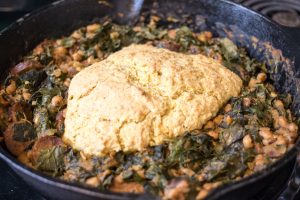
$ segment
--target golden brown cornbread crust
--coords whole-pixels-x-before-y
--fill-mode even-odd
[[[106,59],[83,70],[72,79],[69,89],[68,107],[65,122],[65,132],[63,138],[65,142],[89,155],[104,155],[114,151],[122,151],[141,150],[147,146],[161,144],[164,140],[182,135],[186,131],[200,128],[210,119],[216,115],[219,110],[230,98],[239,94],[242,86],[242,80],[235,74],[216,61],[203,55],[187,55],[146,45],[131,45],[111,55]]]

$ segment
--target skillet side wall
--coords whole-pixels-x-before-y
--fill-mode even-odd
[[[187,24],[197,31],[206,29],[210,29],[216,34],[232,38],[237,44],[246,46],[252,56],[262,60],[266,60],[273,66],[268,68],[272,73],[272,78],[277,89],[282,92],[289,92],[293,94],[294,100],[293,109],[297,115],[300,107],[300,88],[299,84],[300,70],[298,66],[300,62],[299,49],[291,37],[280,27],[257,14],[228,2],[213,0],[182,0],[178,1],[162,0],[155,4],[151,1],[146,0],[144,10],[151,9],[157,10],[158,14],[164,16],[169,14],[181,18],[183,14],[188,13],[191,17],[191,24]],[[35,46],[45,38],[52,38],[67,35],[73,30],[94,21],[100,21],[100,18],[106,15],[113,15],[114,9],[103,5],[99,5],[97,0],[74,0],[72,1],[63,1],[47,9],[28,17],[11,26],[5,31],[0,34],[0,76],[2,80],[7,73],[8,69],[15,64]],[[212,194],[210,199],[241,199],[236,194],[244,194],[242,199],[248,199],[253,198],[253,193],[263,189],[266,184],[271,181],[275,174],[287,169],[291,169],[297,149],[293,148],[282,160],[264,171],[238,184],[226,186],[218,190]],[[66,188],[64,189],[51,183],[42,183],[39,187],[39,181],[35,177],[24,173],[13,166],[16,171],[37,187],[41,192],[45,192],[45,187],[50,189],[47,195],[52,195],[56,198],[67,199],[74,198],[71,193],[75,193]],[[239,189],[239,192],[232,195],[228,195],[233,189]],[[282,57],[280,51],[274,50],[271,46],[280,49],[284,52]],[[251,185],[255,185],[252,190],[246,188]],[[255,36],[259,42],[254,42],[253,37],[249,36]],[[55,193],[55,187],[60,188],[58,193]],[[4,155],[4,159],[11,159]],[[271,42],[269,47],[266,42]],[[220,196],[227,193],[227,196]],[[119,0],[114,0],[115,4]],[[82,194],[79,190],[77,194]],[[115,199],[114,196],[109,199]],[[66,192],[64,196],[63,191]]]

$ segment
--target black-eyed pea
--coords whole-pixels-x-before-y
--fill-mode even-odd
[[[53,75],[58,78],[59,77],[60,77],[62,73],[61,69],[56,69],[53,71]]]
[[[134,28],[133,26],[133,31],[136,32],[141,32],[142,30],[143,29],[139,26],[135,26]],[[171,31],[171,30],[170,29],[170,31]]]
[[[72,38],[79,40],[77,39],[81,39],[82,35],[79,31],[74,31],[71,36],[72,37],[74,37]]]
[[[87,171],[92,171],[94,169],[93,164],[93,163],[87,160],[81,159],[79,163],[81,168],[82,168]]]
[[[131,168],[135,171],[142,169],[142,166],[140,165],[132,165],[132,167]]]
[[[243,144],[246,149],[252,148],[254,146],[252,140],[251,136],[248,134],[245,136],[244,136],[243,140]]]
[[[59,46],[63,45],[62,44],[62,39],[59,39],[55,41],[55,44]]]
[[[248,162],[247,164],[248,170],[246,171],[250,170],[250,171],[254,169],[255,165],[256,164],[252,161],[253,162]]]
[[[275,142],[276,140],[276,138],[274,137],[266,139],[264,139],[262,141],[263,145],[266,145],[264,146],[269,145]]]
[[[231,104],[227,104],[224,109],[225,112],[228,112],[232,110],[232,105]]]
[[[273,92],[272,93],[271,91],[270,96],[273,98],[277,97],[277,93]]]
[[[258,166],[263,166],[265,163],[266,162],[264,156],[262,154],[258,154],[258,156],[257,154],[254,160],[255,165]]]
[[[228,125],[229,125],[233,122],[233,118],[232,117],[228,115],[228,116],[225,117],[225,120]]]
[[[205,179],[205,175],[203,173],[198,175],[197,174],[196,178],[199,182],[203,182]]]
[[[14,100],[17,101],[21,101],[22,99],[22,95],[20,94],[18,94],[14,96]]]
[[[103,60],[105,56],[104,52],[100,51],[102,50],[97,50],[99,51],[96,51],[97,55],[98,58],[102,60],[102,58]]]
[[[141,178],[145,178],[145,170],[143,169],[139,169],[141,170],[137,170],[136,172]]]
[[[197,195],[196,198],[196,200],[202,200],[208,195],[208,191],[203,189],[201,189]]]
[[[213,36],[211,32],[207,31],[203,31],[205,32],[201,32],[201,33],[197,35],[197,39],[202,42],[206,42],[212,39]]]
[[[286,141],[289,143],[293,143],[296,137],[296,135],[291,132],[290,132],[286,129],[282,130],[280,130],[280,134],[281,133],[284,138],[285,136]]]
[[[95,60],[94,56],[89,56],[87,60],[88,64],[90,65],[94,63],[95,61]]]
[[[24,92],[22,95],[24,100],[27,101],[29,101],[31,97],[31,94],[28,92]]]
[[[25,152],[21,153],[18,157],[18,161],[19,161],[24,164],[28,166],[33,168],[32,164],[30,160],[27,152]]]
[[[196,173],[194,171],[188,168],[181,167],[180,170],[182,173],[190,177],[191,177]]]
[[[0,104],[4,106],[8,106],[9,104],[9,103],[4,97],[5,92],[3,88],[0,92]]]
[[[176,37],[177,30],[176,29],[172,29],[168,31],[168,37],[172,39],[175,39]]]
[[[33,54],[35,55],[39,55],[43,53],[44,51],[43,47],[41,46],[43,45],[39,45],[33,50]]]
[[[71,80],[72,79],[68,78],[64,81],[64,85],[67,87],[69,87],[71,82]]]
[[[221,185],[221,182],[214,182],[213,184],[212,182],[212,187],[215,188]]]
[[[249,107],[251,104],[251,99],[247,97],[243,98],[243,106],[245,107]]]
[[[288,123],[285,117],[281,116],[279,116],[278,121],[278,122],[280,126],[285,128],[286,126],[287,128]]]
[[[182,175],[178,170],[172,169],[168,169],[168,174],[171,176],[177,177]]]
[[[58,107],[62,105],[63,103],[63,97],[58,95],[54,96],[51,100],[51,105],[54,107]]]
[[[38,105],[37,104],[37,101],[32,101],[31,105],[32,104],[34,106]]]
[[[74,61],[72,66],[76,68],[77,70],[78,68],[81,69],[85,66],[83,64],[77,61]],[[80,71],[79,69],[78,71]]]
[[[205,124],[204,129],[212,129],[216,126],[215,125],[213,121],[209,121]]]
[[[87,32],[85,36],[87,37],[85,38],[91,39],[95,37],[96,33],[92,32]]]
[[[278,130],[277,129],[275,133],[278,135],[283,135],[283,136],[288,133],[288,130],[286,128],[282,127],[281,126]]]
[[[83,57],[84,53],[84,52],[80,50],[78,51],[73,54],[72,55],[73,60],[77,61],[81,61]]]
[[[10,83],[6,88],[5,90],[7,94],[11,94],[10,95],[14,93],[16,90],[17,89],[16,82],[12,80],[11,82],[10,80]]]
[[[278,109],[280,109],[278,110],[284,109],[284,105],[282,101],[280,100],[276,100],[274,102],[274,106]]]
[[[280,135],[278,135],[275,142],[276,145],[286,145],[287,143],[286,138],[284,136]]]
[[[66,114],[67,110],[66,108],[62,110],[63,117],[66,118]]]
[[[265,155],[269,158],[276,158],[280,157],[284,152],[285,154],[286,148],[285,146],[277,146],[273,144],[270,145],[268,145],[263,147],[264,155]]]
[[[218,139],[219,138],[219,134],[218,131],[214,130],[210,130],[212,131],[209,131],[206,133],[214,139]]]
[[[76,68],[72,66],[73,67],[70,67],[67,69],[68,77],[74,77],[78,72]]]
[[[53,51],[53,56],[55,59],[59,59],[65,56],[68,52],[68,51],[65,47],[59,46],[60,47],[56,47]]]
[[[250,89],[251,88],[254,88],[255,87],[257,83],[259,83],[256,79],[252,78],[251,78],[248,85]]]
[[[218,125],[221,123],[224,117],[223,115],[219,115],[213,119],[213,122]]]
[[[63,64],[59,65],[59,67],[61,71],[61,72],[66,73],[68,73],[68,68],[71,66],[68,64]]]
[[[258,79],[256,80],[260,83],[264,82],[267,78],[267,75],[266,74],[262,72],[263,73],[260,73],[258,74],[256,79]]]
[[[87,158],[85,154],[81,151],[80,152],[80,156],[83,160],[87,160]]]
[[[94,33],[98,30],[100,29],[100,24],[93,24],[89,25],[86,27],[87,33]]]
[[[287,129],[291,132],[297,133],[296,132],[298,131],[298,127],[295,123],[291,123],[287,125]]]
[[[90,186],[96,187],[100,185],[100,183],[99,179],[95,176],[96,177],[91,177],[86,180],[86,184]]]
[[[294,124],[295,125],[291,125],[289,124],[287,129],[282,129],[282,128],[277,131],[281,131],[279,132],[283,134],[282,135],[286,137],[289,142],[294,142],[294,141],[297,137],[298,136],[297,129],[298,128],[297,125]],[[294,131],[289,131],[292,130]],[[294,123],[290,123],[292,124]],[[292,127],[289,127],[290,126]]]
[[[298,133],[296,132],[289,132],[289,134],[291,138],[291,142],[294,142],[298,135]]]
[[[118,38],[120,34],[117,32],[111,32],[110,34],[110,38],[113,40],[117,39]]]
[[[203,186],[204,189],[209,191],[209,190],[213,189],[213,184],[211,183],[205,183]]]
[[[272,139],[273,138],[273,134],[270,129],[271,128],[265,127],[261,127],[259,131],[259,135],[263,137],[263,139]]]

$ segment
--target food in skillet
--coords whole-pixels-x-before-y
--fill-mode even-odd
[[[76,30],[71,36],[54,40],[45,40],[11,70],[9,75],[1,88],[0,102],[1,106],[1,130],[7,147],[20,161],[33,168],[67,181],[85,184],[104,190],[119,192],[150,192],[165,199],[203,199],[212,189],[225,183],[238,180],[264,168],[278,159],[292,147],[298,135],[296,121],[289,109],[292,100],[290,94],[277,94],[269,79],[265,65],[249,57],[244,48],[237,48],[228,38],[213,38],[211,32],[194,33],[186,27],[168,30],[156,25],[154,17],[150,24],[141,24],[133,28],[114,24],[110,22],[90,25]],[[182,60],[206,56],[214,59],[213,64],[202,66],[208,69],[214,67],[224,71],[228,76],[220,76],[220,82],[225,81],[228,85],[221,84],[204,86],[203,91],[212,90],[206,98],[216,94],[223,95],[216,104],[196,104],[188,109],[188,100],[182,103],[185,115],[177,115],[176,119],[181,116],[190,117],[181,124],[175,121],[174,127],[178,126],[178,130],[172,130],[172,126],[165,128],[166,132],[151,132],[174,134],[170,137],[150,137],[159,138],[157,142],[150,140],[140,145],[135,141],[129,141],[128,148],[109,145],[101,147],[102,139],[94,139],[96,132],[105,137],[107,132],[101,125],[99,130],[87,132],[89,126],[95,127],[97,123],[91,117],[102,117],[112,111],[116,121],[127,119],[122,117],[137,114],[134,110],[145,112],[153,108],[157,114],[155,106],[170,102],[160,98],[178,95],[167,87],[160,88],[155,79],[150,79],[141,75],[149,75],[143,70],[152,70],[146,65],[164,57],[165,53],[172,59],[162,59],[163,63],[182,57]],[[113,91],[116,87],[109,88],[108,82],[126,81],[117,85],[122,88],[131,76],[140,78],[131,80],[146,92],[140,92],[136,99],[107,103],[107,106],[131,105],[132,109],[126,109],[126,113],[120,109],[110,108],[100,115],[101,102],[105,103],[101,91],[89,91],[85,97],[86,84],[94,78],[96,82],[103,81],[95,86],[108,90],[107,95],[129,95],[131,91],[125,86],[120,92]],[[192,86],[182,89],[194,98],[197,93],[194,89],[200,81],[210,77],[203,74],[196,80],[196,73],[184,76],[181,67],[186,65],[180,62],[173,66],[181,68],[173,77],[182,77],[181,81],[189,81],[183,86]],[[140,48],[146,48],[145,55],[159,53],[150,60],[138,59],[142,62],[131,66],[132,61],[138,57],[131,54],[131,50],[140,56]],[[131,140],[126,134],[135,134],[141,137],[138,127],[126,130],[124,139]],[[78,126],[84,128],[82,139],[72,141],[73,134],[77,134]],[[199,119],[204,114],[196,109],[200,107],[215,109],[208,111],[209,116]],[[205,59],[212,61],[206,57],[201,59],[199,65],[188,65],[198,72]],[[133,102],[142,103],[143,109],[134,106]],[[99,100],[92,111],[93,98]],[[93,72],[93,67],[96,72],[84,77],[84,73]],[[147,100],[148,94],[158,99]],[[236,87],[230,91],[220,87]],[[117,123],[108,120],[109,127]],[[77,123],[73,124],[77,120],[85,124],[81,126]],[[114,96],[109,96],[112,100],[119,99]],[[152,108],[147,102],[153,102]],[[214,71],[218,76],[221,71]],[[136,119],[145,121],[144,117]],[[88,121],[82,120],[86,116]],[[106,65],[105,62],[114,62]],[[144,44],[131,46],[131,44]],[[188,71],[193,69],[186,67]],[[104,79],[100,75],[108,77]]]
[[[238,95],[242,86],[242,80],[235,74],[216,61],[203,55],[187,55],[148,45],[131,45],[111,55],[106,59],[87,68],[78,73],[72,80],[68,92],[68,107],[65,122],[65,132],[62,139],[74,148],[83,152],[88,155],[104,155],[121,150],[125,152],[132,151],[141,151],[149,146],[161,145],[164,141],[183,135],[187,131],[202,127],[204,123],[216,115],[219,109],[230,97]]]

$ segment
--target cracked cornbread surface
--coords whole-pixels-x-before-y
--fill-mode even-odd
[[[166,140],[182,135],[187,131],[200,128],[210,119],[216,115],[219,110],[230,98],[239,94],[242,86],[242,80],[235,74],[216,61],[203,55],[187,55],[147,45],[131,45],[111,55],[106,59],[83,70],[72,79],[69,91],[68,105],[65,123],[64,141],[76,149],[80,150],[89,155],[104,155],[121,150],[126,151],[142,150],[146,147],[161,144]]]

